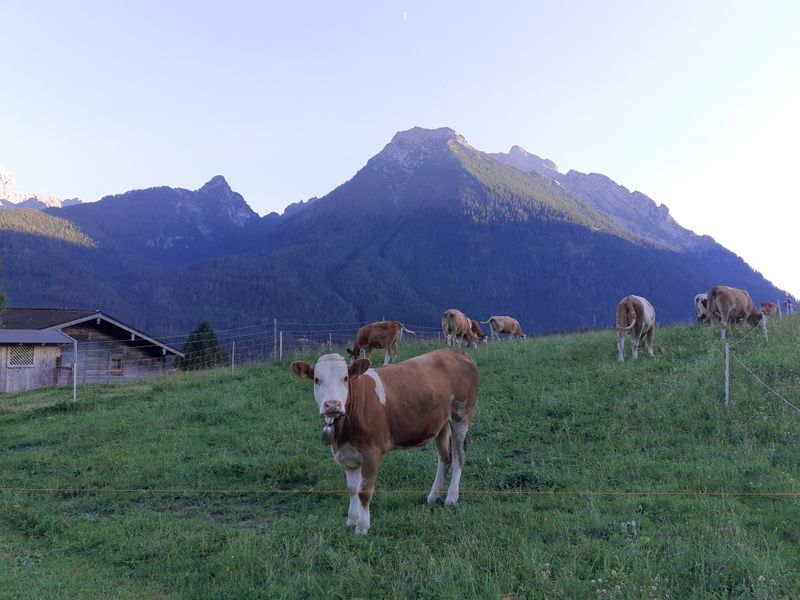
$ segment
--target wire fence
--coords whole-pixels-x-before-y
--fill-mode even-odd
[[[188,370],[201,370],[215,368],[235,368],[251,364],[278,361],[302,355],[312,355],[333,352],[344,353],[346,347],[351,347],[360,328],[373,321],[317,323],[283,322],[273,319],[272,323],[219,330],[196,331],[188,336],[165,336],[157,338],[114,337],[94,331],[68,332],[75,340],[74,346],[64,346],[55,364],[52,382],[58,385],[79,385],[92,383],[111,382]],[[402,332],[401,341],[441,341],[442,335],[439,327],[421,324],[403,324],[407,330]]]
[[[324,322],[315,323],[272,321],[265,320],[260,324],[194,333],[189,336],[167,336],[145,339],[139,338],[102,336],[96,333],[78,339],[74,348],[65,348],[56,364],[53,380],[58,385],[73,385],[73,399],[76,394],[76,384],[110,382],[181,371],[220,368],[234,369],[245,365],[290,359],[300,355],[318,355],[331,352],[344,353],[345,349],[351,346],[360,328],[372,321]],[[740,350],[750,343],[759,332],[759,328],[753,328],[726,344],[728,351],[724,372],[725,404],[729,404],[730,359],[769,392],[799,413],[800,408],[785,398],[766,382],[766,377],[758,375],[755,368],[747,365]],[[403,332],[401,340],[443,342],[441,328],[430,324],[403,323],[406,328],[415,334]],[[165,346],[183,350],[183,357],[165,350]]]

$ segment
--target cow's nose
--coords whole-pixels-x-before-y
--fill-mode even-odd
[[[343,412],[341,402],[338,400],[329,400],[324,402],[324,409],[325,413],[339,413]]]

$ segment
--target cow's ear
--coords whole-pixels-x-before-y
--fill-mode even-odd
[[[371,364],[369,359],[363,358],[354,361],[348,368],[348,377],[352,379],[357,377],[361,375],[369,369]]]
[[[296,361],[291,364],[291,369],[293,373],[297,378],[302,379],[314,379],[314,367],[306,362],[302,361]]]

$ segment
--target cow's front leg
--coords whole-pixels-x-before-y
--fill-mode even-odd
[[[347,521],[347,526],[356,526],[361,513],[361,507],[358,496],[362,480],[361,469],[359,468],[352,470],[347,470],[346,473],[347,488],[350,494],[350,498]]]
[[[381,457],[380,451],[372,451],[365,454],[361,466],[361,474],[362,478],[359,487],[358,497],[360,510],[355,529],[355,534],[364,535],[370,530],[370,504],[371,498],[374,492],[374,488]]]

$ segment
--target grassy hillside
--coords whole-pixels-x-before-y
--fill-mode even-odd
[[[480,367],[481,387],[458,509],[428,508],[422,502],[436,470],[432,447],[389,454],[380,473],[369,536],[358,538],[345,525],[347,497],[329,490],[342,490],[345,478],[319,440],[321,424],[307,383],[293,379],[285,365],[265,365],[82,388],[74,405],[66,388],[0,396],[0,588],[10,598],[778,598],[800,596],[800,414],[764,388],[735,361],[732,370],[732,406],[721,406],[723,355],[716,330],[677,325],[656,332],[657,358],[617,364],[614,334],[610,331],[558,336],[488,346],[472,351]],[[800,407],[800,319],[774,322],[768,346],[755,335],[734,334],[734,355],[787,400]],[[434,348],[404,344],[401,359]]]

